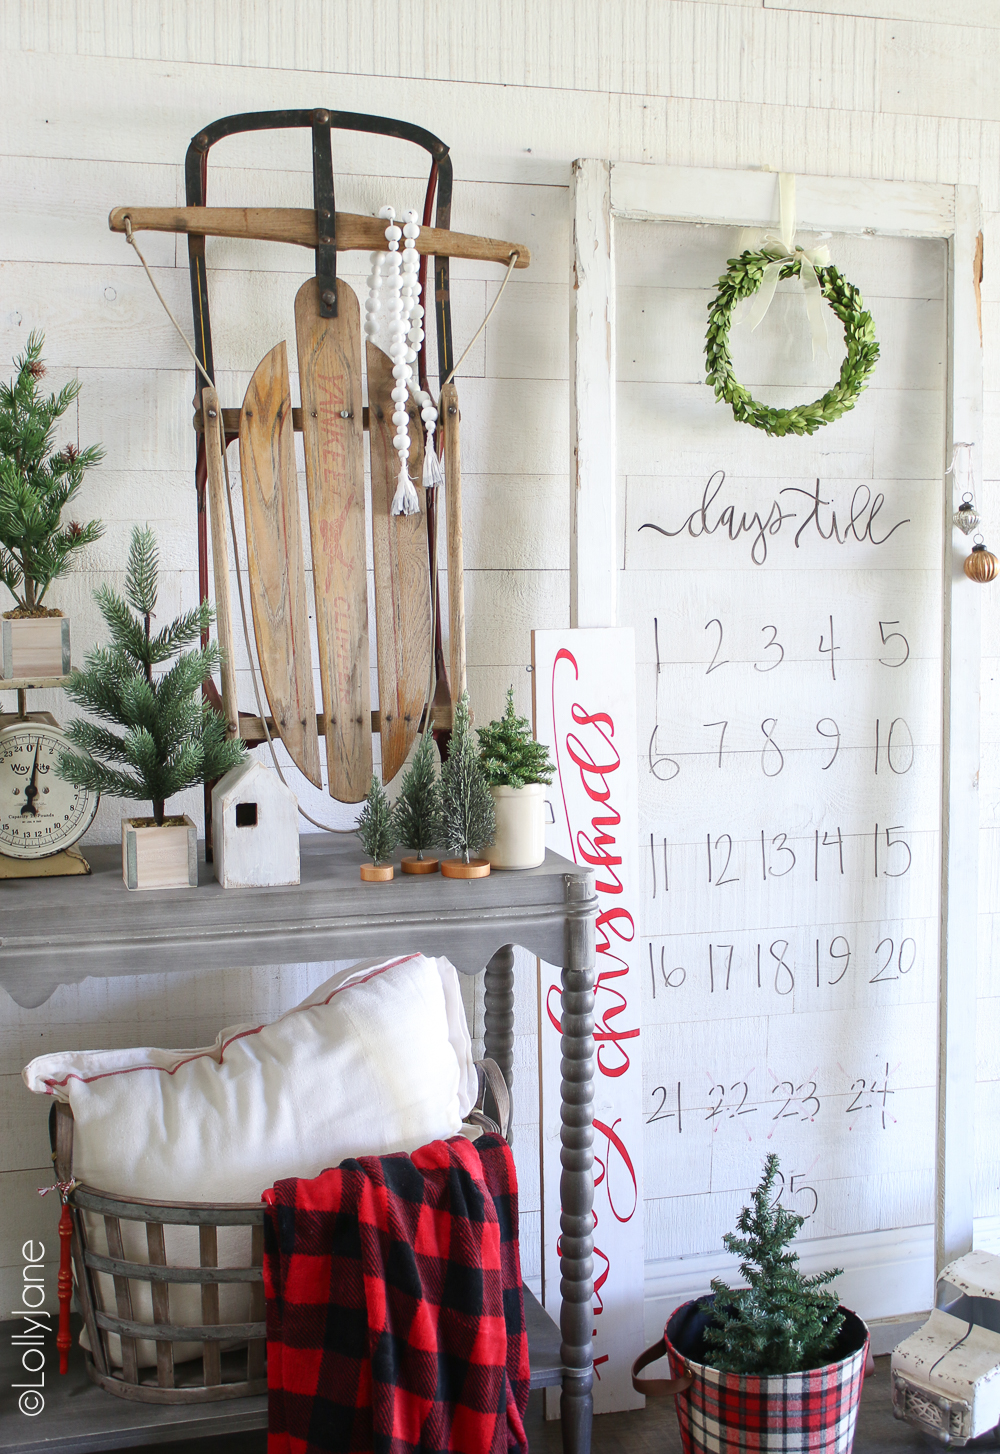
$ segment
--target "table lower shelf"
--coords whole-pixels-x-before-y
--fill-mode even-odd
[[[202,1405],[161,1406],[120,1399],[91,1383],[86,1374],[83,1355],[74,1339],[68,1374],[60,1377],[54,1339],[47,1346],[43,1411],[34,1417],[22,1413],[16,1404],[17,1382],[38,1382],[39,1374],[24,1374],[20,1367],[20,1349],[9,1343],[14,1330],[22,1324],[8,1322],[6,1338],[0,1331],[0,1378],[3,1388],[12,1392],[0,1415],[0,1454],[101,1454],[105,1451],[227,1436],[267,1427],[267,1395]],[[524,1293],[533,1389],[560,1385],[562,1373],[559,1329],[526,1287]]]

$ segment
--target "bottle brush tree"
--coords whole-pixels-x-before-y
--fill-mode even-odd
[[[367,798],[357,820],[356,832],[364,848],[374,865],[378,866],[390,857],[398,841],[392,806],[378,778],[373,774]]]
[[[66,688],[70,697],[101,720],[77,719],[67,729],[72,742],[89,755],[65,752],[59,761],[59,775],[77,785],[126,798],[151,801],[155,824],[164,823],[165,800],[189,786],[219,777],[246,757],[241,742],[225,738],[225,720],[199,696],[202,684],[222,662],[218,643],[185,651],[209,626],[215,614],[206,601],[153,634],[151,627],[158,593],[158,555],[153,531],[136,527],[132,533],[123,598],[105,584],[94,595],[111,636],[111,645],[96,648],[86,656],[84,669],[73,673]],[[154,676],[154,668],[173,662],[164,673]],[[125,730],[120,734],[101,724],[106,722]]]
[[[394,816],[398,842],[415,851],[419,860],[423,859],[424,850],[435,846],[440,842],[441,828],[440,798],[436,772],[437,756],[431,729],[429,725],[422,735],[410,766],[404,775],[394,810]]]
[[[534,740],[528,720],[515,714],[513,687],[509,686],[507,693],[506,706],[503,715],[478,731],[479,747],[483,770],[489,783],[495,786],[506,785],[516,789],[532,784],[550,784],[555,770],[545,745]]]
[[[468,695],[465,691],[455,709],[449,753],[442,767],[440,783],[443,842],[447,849],[467,863],[494,841],[496,829],[495,807],[470,719]]]
[[[80,489],[86,470],[100,461],[104,454],[99,445],[80,450],[70,443],[57,453],[54,444],[55,424],[79,394],[79,382],[70,382],[58,393],[45,397],[39,388],[46,371],[41,361],[43,335],[32,331],[23,354],[15,360],[16,375],[11,382],[0,385],[0,578],[15,598],[18,609],[8,614],[25,616],[51,614],[41,604],[51,583],[67,570],[74,555],[99,538],[104,531],[100,521],[60,523],[63,510]]]
[[[766,1376],[803,1371],[830,1363],[844,1318],[838,1310],[838,1298],[828,1285],[841,1274],[840,1268],[806,1277],[799,1268],[797,1254],[787,1249],[806,1218],[781,1208],[775,1196],[775,1183],[779,1174],[779,1159],[773,1152],[766,1157],[762,1179],[752,1196],[752,1207],[744,1207],[736,1224],[740,1235],[728,1232],[723,1239],[726,1250],[740,1257],[740,1273],[748,1285],[734,1290],[718,1278],[711,1282],[714,1298],[712,1323],[705,1329],[705,1362],[727,1373]]]

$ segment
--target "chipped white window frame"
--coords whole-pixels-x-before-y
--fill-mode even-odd
[[[749,227],[774,225],[777,177],[769,172],[678,167],[581,159],[573,164],[571,198],[573,224],[570,291],[571,573],[571,625],[615,626],[618,577],[616,510],[616,293],[614,231],[616,218]],[[951,522],[953,490],[943,490],[943,590],[940,958],[935,1255],[937,1271],[973,1246],[975,1056],[979,830],[978,806],[981,588],[963,575],[964,538],[957,538]],[[982,239],[978,189],[972,186],[798,175],[798,213],[802,230],[944,240],[947,250],[947,356],[945,470],[956,440],[972,442],[973,485],[980,499],[982,472],[983,374],[980,291]]]

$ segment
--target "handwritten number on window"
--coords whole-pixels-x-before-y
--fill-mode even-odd
[[[656,747],[657,734],[659,729],[657,724],[654,728],[649,741],[648,756],[649,767],[653,776],[662,782],[669,782],[679,774],[680,766],[676,759],[670,757],[657,752]]]
[[[773,625],[768,625],[761,628],[762,632],[772,632],[771,638],[763,648],[765,652],[776,649],[779,654],[776,659],[771,659],[765,664],[754,663],[754,668],[759,672],[768,672],[774,670],[784,660],[784,648],[777,640],[777,627]]]
[[[710,627],[715,626],[718,630],[718,641],[711,662],[706,670],[706,675],[722,666],[729,663],[725,660],[718,660],[719,654],[721,650],[723,638],[723,629],[721,621],[717,618],[712,618],[706,623],[705,630],[708,631]]]
[[[832,718],[825,717],[818,720],[816,724],[816,730],[821,736],[829,740],[836,739],[830,758],[823,766],[824,771],[829,769],[835,761],[840,750],[841,736],[839,726]]]
[[[897,621],[885,621],[879,620],[879,628],[882,644],[887,646],[891,640],[896,639],[902,643],[902,648],[890,648],[894,651],[901,649],[904,654],[896,660],[888,660],[884,658],[879,658],[880,663],[891,668],[901,667],[908,659],[910,652],[908,640],[901,632],[894,631],[886,632],[886,627],[897,626],[901,623]]]

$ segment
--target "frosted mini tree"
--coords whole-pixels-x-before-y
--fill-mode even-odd
[[[713,1320],[704,1333],[706,1363],[726,1373],[766,1376],[797,1372],[819,1367],[833,1360],[836,1341],[844,1320],[838,1309],[838,1297],[827,1286],[842,1273],[840,1268],[806,1277],[799,1268],[797,1253],[786,1250],[806,1219],[781,1207],[775,1197],[775,1182],[779,1174],[779,1159],[773,1152],[766,1157],[762,1179],[752,1196],[752,1207],[744,1207],[736,1223],[741,1236],[728,1232],[723,1239],[727,1251],[740,1257],[740,1273],[749,1286],[735,1290],[719,1279],[713,1279]]]
[[[243,760],[246,752],[241,742],[225,740],[225,720],[199,696],[201,685],[222,662],[218,643],[184,652],[209,626],[215,614],[206,601],[153,634],[151,628],[158,593],[158,554],[152,530],[135,528],[132,534],[123,598],[106,585],[93,594],[111,636],[111,646],[95,648],[86,658],[83,671],[74,671],[66,688],[68,696],[100,719],[125,729],[122,735],[88,719],[76,719],[67,730],[72,742],[90,755],[63,753],[58,775],[79,786],[125,798],[151,801],[156,826],[164,823],[165,800],[188,787],[218,777]],[[155,677],[154,668],[172,661],[172,667]]]
[[[373,774],[367,798],[357,820],[356,833],[376,868],[390,857],[398,841],[393,819],[393,810],[386,794],[377,777]]]
[[[46,371],[41,361],[44,335],[32,331],[23,354],[15,360],[16,376],[10,383],[0,385],[0,578],[15,598],[19,615],[50,615],[40,605],[51,583],[68,569],[74,555],[100,537],[104,529],[99,521],[61,525],[62,510],[78,494],[86,470],[100,461],[104,452],[96,445],[80,451],[72,443],[55,453],[53,438],[56,423],[79,394],[80,384],[72,380],[59,393],[44,397],[38,386]]]
[[[441,828],[440,797],[436,771],[437,757],[431,728],[429,726],[422,735],[410,766],[404,775],[394,810],[395,825],[399,844],[416,851],[418,860],[423,861],[424,850],[435,846],[440,842]]]
[[[489,783],[496,786],[504,785],[517,789],[533,784],[550,784],[555,770],[550,760],[547,747],[534,739],[527,719],[516,715],[512,685],[507,690],[506,706],[503,716],[478,731],[479,746],[483,769]]]
[[[455,709],[449,753],[443,765],[440,782],[443,841],[448,850],[459,856],[466,865],[486,847],[493,843],[496,830],[495,808],[470,720],[468,695],[465,691]]]

